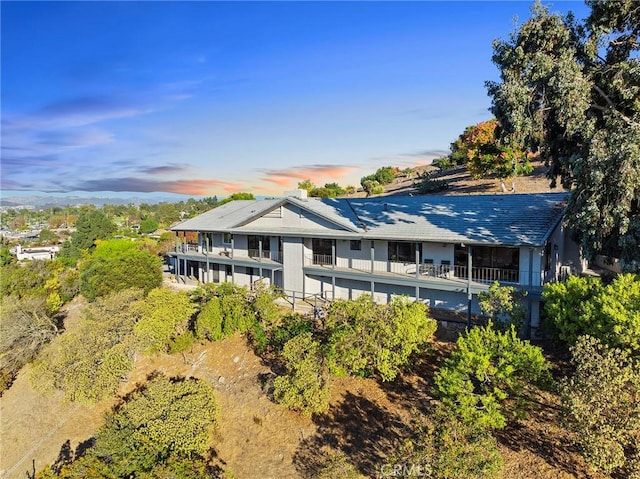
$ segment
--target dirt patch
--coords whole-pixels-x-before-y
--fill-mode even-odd
[[[472,178],[465,166],[457,167],[442,171],[430,165],[415,167],[413,175],[396,178],[391,184],[385,186],[385,193],[373,196],[398,195],[402,196],[411,195],[420,195],[415,185],[419,175],[430,171],[433,179],[445,180],[450,188],[436,194],[443,195],[488,194],[496,194],[503,193],[500,181],[495,175],[490,175],[486,178],[478,179]],[[554,189],[550,189],[550,181],[546,176],[548,169],[541,160],[532,162],[533,170],[529,175],[516,177],[511,181],[505,183],[509,194],[513,185],[515,193],[531,193],[560,192],[565,190],[560,186]],[[366,193],[361,191],[346,197],[367,197]]]

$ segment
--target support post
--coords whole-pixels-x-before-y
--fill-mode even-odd
[[[371,242],[370,254],[371,262],[371,274],[375,273],[374,272],[375,252],[374,244],[375,244],[373,240]],[[373,292],[372,290],[372,294],[373,296]]]
[[[335,269],[336,257],[336,242],[335,238],[332,242],[332,269]]]
[[[528,277],[529,290],[527,296],[527,320],[524,333],[526,339],[530,339],[531,335],[532,311],[532,297],[531,299],[533,276],[533,263],[534,249],[530,247],[529,252],[529,279]]]
[[[471,289],[472,275],[472,247],[470,244],[468,247],[468,255],[467,290],[468,307],[467,316],[467,328],[470,329],[472,324],[471,319],[472,297]]]
[[[259,265],[259,278],[261,282],[262,278],[263,272],[261,263],[262,261],[262,240],[263,239],[259,238],[259,244],[258,242],[259,250],[259,259],[258,257]]]

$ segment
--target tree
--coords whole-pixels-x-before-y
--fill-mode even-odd
[[[479,305],[483,313],[489,316],[494,324],[508,329],[512,323],[515,327],[519,332],[523,326],[526,315],[526,309],[521,302],[523,294],[518,292],[514,286],[502,286],[496,281],[490,286],[488,291],[479,293],[478,298]]]
[[[574,230],[586,256],[591,260],[597,253],[620,258],[623,269],[632,271],[640,269],[640,101],[640,67],[638,35],[640,31],[640,11],[634,1],[609,2],[604,0],[590,0],[591,14],[584,22],[577,22],[570,14],[565,17],[551,13],[538,2],[532,7],[532,17],[513,32],[509,39],[495,41],[493,59],[501,74],[501,82],[487,82],[488,93],[492,98],[492,110],[500,125],[499,141],[504,144],[520,145],[536,153],[550,165],[549,176],[554,186],[557,176],[571,192],[566,217],[567,224]]]
[[[100,296],[130,288],[141,288],[148,292],[152,289],[160,286],[162,282],[161,259],[145,250],[139,249],[136,243],[126,240],[116,240],[101,241],[88,259],[80,265],[80,291],[89,301],[93,301]]]
[[[298,183],[298,189],[301,189],[306,190],[308,195],[311,196],[311,192],[316,188],[315,184],[309,179],[306,179]]]
[[[45,304],[45,296],[28,296],[21,299],[13,297],[2,297],[0,324],[0,392],[8,387],[19,370],[26,364],[35,358],[42,346],[56,337],[59,331],[59,322],[48,310]]]
[[[76,222],[76,231],[72,234],[71,239],[75,246],[80,249],[92,249],[96,240],[101,239],[107,239],[115,232],[115,225],[99,210],[91,210],[80,215]]]
[[[454,163],[460,162],[466,164],[469,171],[474,178],[484,177],[490,174],[495,174],[500,180],[502,191],[506,191],[505,180],[519,175],[531,173],[532,169],[527,152],[515,146],[501,143],[496,136],[498,125],[497,120],[491,119],[466,128],[456,141],[451,144],[451,158]],[[516,187],[512,182],[512,192]]]
[[[611,284],[604,285],[599,278],[586,278],[571,276],[563,282],[549,283],[544,286],[543,293],[545,315],[558,338],[572,346],[582,334],[597,337],[607,345],[621,348],[634,352],[640,352],[640,276],[631,274],[617,275]]]
[[[380,168],[373,174],[361,178],[361,185],[365,191],[370,194],[378,194],[384,192],[384,185],[390,184],[396,177],[399,172],[399,168],[388,166]]]
[[[305,415],[327,411],[329,406],[328,374],[319,342],[313,339],[312,333],[304,333],[293,338],[286,343],[283,352],[286,363],[287,374],[276,377],[274,384],[274,397],[276,401],[291,409],[300,411]]]
[[[168,351],[172,342],[182,335],[189,333],[188,329],[190,320],[196,309],[185,292],[174,292],[168,289],[158,288],[151,291],[145,299],[137,302],[134,308],[140,317],[134,328],[135,335],[143,348],[151,352]]]
[[[378,373],[384,382],[394,380],[401,368],[407,365],[412,354],[423,350],[430,341],[437,327],[436,321],[428,318],[426,306],[422,303],[410,302],[407,298],[395,297],[389,304],[383,305],[376,304],[370,296],[364,295],[351,301],[337,300],[330,304],[324,323],[328,333],[330,367],[333,373],[341,374],[348,373],[367,377]]]
[[[482,429],[502,429],[506,424],[508,415],[517,415],[523,412],[522,406],[526,403],[533,385],[543,385],[548,379],[548,365],[540,348],[518,338],[513,325],[509,330],[501,332],[494,329],[492,323],[486,326],[473,328],[458,339],[456,348],[436,374],[434,379],[437,392],[446,408],[465,423],[473,424]]]
[[[38,241],[39,243],[44,245],[57,243],[58,240],[56,234],[51,231],[52,230],[46,229],[42,229],[44,230],[41,230],[38,237]]]
[[[218,207],[229,202],[237,200],[255,200],[255,196],[251,193],[243,192],[238,192],[240,193],[235,193],[224,199],[218,203]]]
[[[158,222],[151,218],[147,218],[143,220],[142,220],[140,224],[139,233],[144,234],[150,234],[154,232],[158,229]]]
[[[61,335],[42,352],[34,363],[31,379],[35,389],[45,390],[58,389],[63,391],[67,399],[84,403],[92,403],[114,393],[122,378],[129,372],[133,365],[133,358],[136,348],[132,333],[139,316],[132,306],[142,295],[142,290],[125,290],[100,299],[88,306],[83,313],[77,328]]]
[[[640,361],[631,357],[626,351],[606,346],[597,339],[589,336],[581,336],[572,348],[572,362],[575,368],[575,373],[562,381],[560,389],[566,424],[573,431],[587,461],[596,468],[609,474],[615,471],[626,477],[640,477]]]
[[[101,477],[126,478],[132,477],[149,478],[181,478],[218,477],[215,470],[207,464],[207,459],[211,433],[217,422],[219,411],[212,386],[205,382],[195,379],[175,378],[171,379],[158,375],[126,397],[107,417],[106,423],[97,433],[94,444],[85,455],[62,467],[57,476],[64,478]]]

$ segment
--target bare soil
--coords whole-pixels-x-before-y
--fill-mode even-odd
[[[436,194],[443,195],[488,194],[496,194],[503,193],[500,181],[495,175],[480,179],[473,179],[465,166],[461,166],[442,171],[430,165],[415,167],[412,176],[396,178],[393,183],[385,186],[385,192],[381,195],[420,195],[415,186],[418,175],[430,171],[432,179],[445,180],[450,188]],[[537,193],[566,191],[560,184],[555,188],[550,188],[550,181],[546,176],[548,169],[541,161],[532,161],[533,171],[530,175],[516,177],[506,183],[507,190],[506,194],[512,193],[511,189],[512,185],[515,193]],[[352,197],[365,197],[366,193],[361,191],[349,196]]]

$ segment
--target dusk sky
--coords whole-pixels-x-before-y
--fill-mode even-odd
[[[469,125],[491,118],[484,82],[498,79],[498,71],[491,61],[493,39],[506,38],[513,29],[515,15],[520,23],[528,18],[531,2],[145,2],[1,2],[1,106],[2,122],[1,185],[3,198],[47,193],[92,196],[138,196],[153,193],[222,197],[243,190],[259,195],[279,195],[308,178],[318,185],[328,182],[358,186],[360,177],[384,166],[412,167],[448,153],[450,143]],[[579,19],[585,17],[588,9],[582,2],[547,2],[553,12],[573,11]]]

